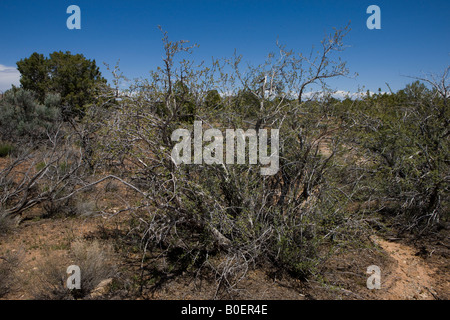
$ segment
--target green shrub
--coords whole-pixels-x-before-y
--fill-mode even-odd
[[[0,143],[0,157],[5,157],[11,154],[15,149],[15,147],[13,145],[5,143]]]
[[[52,133],[57,127],[56,125],[59,118],[59,110],[56,106],[59,100],[58,96],[53,95],[49,95],[44,105],[39,104],[36,100],[33,92],[22,89],[13,88],[5,93],[4,97],[0,102],[0,138],[6,141],[21,141],[34,142],[47,137],[47,133]]]
[[[370,96],[355,104],[349,115],[350,131],[354,143],[365,152],[364,156],[371,160],[365,167],[368,171],[363,180],[366,192],[365,197],[370,197],[377,200],[381,208],[386,211],[387,207],[393,208],[392,212],[400,219],[406,218],[406,228],[436,225],[448,210],[449,168],[450,144],[448,130],[448,125],[450,117],[450,110],[447,106],[448,98],[434,89],[429,89],[419,82],[414,82],[395,94]]]

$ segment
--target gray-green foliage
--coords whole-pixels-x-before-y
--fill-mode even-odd
[[[335,116],[325,100],[312,103],[300,102],[298,98],[292,98],[292,90],[304,88],[310,79],[298,79],[299,61],[294,59],[293,53],[284,52],[279,59],[271,58],[262,66],[244,68],[238,60],[229,63],[236,68],[211,75],[215,68],[196,68],[192,62],[182,60],[178,69],[174,58],[183,43],[170,43],[165,36],[166,66],[153,73],[151,78],[136,84],[133,94],[123,95],[100,132],[100,158],[116,160],[111,162],[123,177],[132,177],[130,182],[140,189],[145,196],[135,212],[137,226],[132,232],[141,232],[144,252],[164,250],[160,257],[167,259],[166,267],[157,272],[174,273],[187,270],[196,272],[207,265],[218,276],[218,287],[232,288],[251,267],[266,263],[301,277],[311,276],[326,256],[319,248],[334,244],[332,240],[345,240],[346,224],[343,207],[348,200],[336,190],[340,179],[330,175],[331,169],[337,165],[333,160],[339,143],[338,139],[331,139],[328,143],[329,152],[323,152],[324,139],[334,132],[340,132],[342,128],[328,120]],[[280,129],[280,171],[272,176],[261,176],[260,165],[175,165],[170,157],[174,143],[170,138],[173,131],[178,128],[192,129],[192,119],[203,121],[205,126],[220,129]],[[188,100],[195,103],[195,113],[185,112],[187,99],[183,99],[183,88],[189,88]],[[223,254],[222,259],[212,260],[219,253]],[[122,166],[125,161],[133,166]],[[175,79],[184,79],[182,84]]]
[[[22,141],[36,141],[43,138],[56,129],[58,119],[60,114],[58,108],[60,103],[60,99],[59,95],[48,94],[44,104],[39,104],[36,99],[34,93],[28,90],[13,88],[5,93],[4,97],[0,102],[0,139],[13,142]]]
[[[67,266],[61,264],[60,258],[55,255],[49,255],[40,268],[39,278],[33,292],[34,298],[41,300],[62,300],[85,299],[94,298],[89,296],[102,281],[116,277],[118,275],[117,268],[114,261],[114,252],[112,246],[103,245],[97,241],[89,242],[77,240],[71,244],[70,256],[74,264],[80,267],[81,279],[80,289],[69,290],[66,285],[67,275]]]
[[[375,95],[356,102],[348,114],[348,121],[351,128],[351,140],[357,148],[362,151],[367,165],[362,167],[367,170],[362,180],[365,192],[359,195],[362,200],[373,199],[378,201],[381,211],[388,209],[399,217],[407,217],[409,227],[433,225],[446,215],[448,208],[450,142],[449,138],[450,110],[448,106],[448,86],[444,77],[441,82],[431,89],[418,81],[408,85],[403,89],[394,94]]]

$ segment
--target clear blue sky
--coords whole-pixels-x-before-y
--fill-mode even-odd
[[[430,72],[439,73],[450,63],[450,0],[413,1],[345,0],[324,1],[316,0],[303,1],[229,0],[224,1],[204,0],[175,1],[171,0],[148,1],[140,0],[95,0],[47,1],[25,0],[0,0],[0,90],[5,90],[16,77],[15,62],[35,52],[47,54],[59,50],[85,54],[87,58],[96,60],[104,75],[108,78],[103,62],[114,65],[119,58],[122,71],[130,78],[146,76],[148,71],[161,64],[162,49],[160,32],[156,26],[161,25],[173,40],[185,39],[200,45],[192,57],[199,61],[232,56],[235,49],[244,56],[244,61],[261,62],[270,51],[274,51],[277,38],[289,48],[299,51],[308,52],[312,45],[319,45],[324,33],[332,31],[332,27],[345,26],[350,20],[352,29],[345,41],[350,47],[342,54],[352,72],[360,74],[356,80],[344,79],[332,82],[333,87],[340,90],[356,91],[359,85],[376,92],[380,86],[385,91],[387,81],[395,91],[412,81],[404,75],[417,76]],[[81,7],[81,30],[68,30],[66,26],[67,15],[66,10],[71,3]],[[374,4],[381,8],[381,30],[370,30],[366,28],[367,7]]]

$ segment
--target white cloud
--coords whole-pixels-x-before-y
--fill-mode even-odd
[[[0,91],[3,92],[9,89],[10,89],[13,84],[17,86],[19,86],[20,74],[18,70],[14,67],[10,67],[0,64]]]

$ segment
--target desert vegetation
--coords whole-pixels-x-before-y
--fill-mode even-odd
[[[350,256],[368,257],[361,270],[363,287],[365,268],[384,256],[370,238],[374,235],[394,234],[423,239],[448,234],[449,192],[449,99],[448,68],[443,74],[415,79],[401,91],[380,94],[362,93],[356,98],[335,99],[327,85],[327,79],[353,75],[340,56],[349,27],[343,27],[326,36],[309,56],[296,52],[279,43],[262,65],[247,64],[238,53],[228,59],[214,59],[210,65],[189,60],[197,47],[185,41],[173,41],[162,31],[163,58],[160,66],[145,79],[128,80],[121,72],[119,64],[108,68],[115,80],[109,85],[102,77],[96,63],[79,54],[55,52],[48,59],[38,52],[16,63],[22,75],[21,86],[7,90],[0,102],[0,232],[3,239],[22,231],[22,227],[48,220],[72,223],[72,228],[92,222],[95,230],[59,241],[66,258],[45,255],[38,269],[46,271],[31,284],[3,280],[20,267],[21,261],[0,251],[0,295],[5,296],[12,290],[34,287],[32,298],[58,299],[91,298],[101,280],[114,279],[104,298],[118,297],[123,298],[148,297],[183,279],[200,287],[204,281],[210,289],[204,298],[241,298],[244,284],[255,271],[271,279],[283,279],[300,287],[314,284],[333,292],[349,292],[329,275],[339,257]],[[275,175],[260,175],[261,164],[207,164],[176,165],[172,158],[173,142],[172,133],[179,128],[193,130],[194,121],[202,121],[204,128],[279,131],[279,169]],[[82,291],[72,292],[63,286],[68,264],[79,264],[83,276]],[[354,291],[348,298],[361,298]]]

